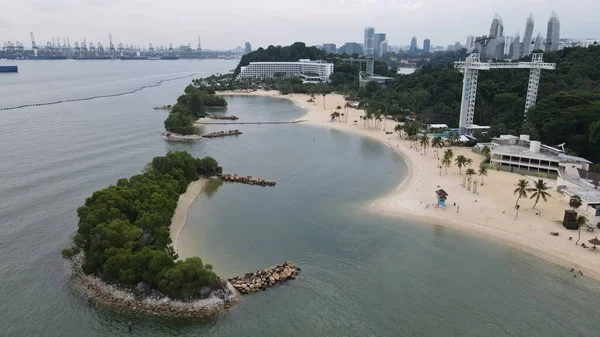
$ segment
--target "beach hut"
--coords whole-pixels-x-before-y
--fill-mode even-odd
[[[441,208],[445,208],[447,198],[449,194],[445,191],[442,189],[440,189],[435,191],[437,199],[437,206]]]

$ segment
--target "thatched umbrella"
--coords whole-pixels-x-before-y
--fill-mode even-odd
[[[600,241],[597,237],[589,240],[588,241],[589,243],[594,245],[594,250],[596,247],[596,245],[600,245]]]

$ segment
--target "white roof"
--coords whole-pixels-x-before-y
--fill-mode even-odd
[[[488,126],[481,126],[473,124],[469,127],[466,128],[469,129],[489,129],[492,127]]]
[[[449,127],[445,124],[429,124],[428,126],[431,128],[447,128]]]

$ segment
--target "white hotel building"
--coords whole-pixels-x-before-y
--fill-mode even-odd
[[[327,82],[334,69],[334,65],[331,63],[327,63],[324,61],[312,61],[308,59],[301,59],[297,62],[250,62],[250,64],[241,68],[239,78],[272,78],[277,76],[275,75],[288,76],[298,75],[306,82]]]

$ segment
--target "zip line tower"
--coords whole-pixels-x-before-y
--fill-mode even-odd
[[[549,70],[555,70],[556,63],[543,63],[543,54],[539,53],[532,54],[532,62],[480,62],[480,53],[473,53],[467,57],[465,61],[455,62],[455,68],[460,70],[464,75],[459,125],[459,131],[461,135],[466,134],[472,134],[476,127],[473,123],[478,77],[479,70],[502,69],[530,69],[530,73],[524,115],[525,117],[528,110],[536,104],[540,77],[542,69]]]

